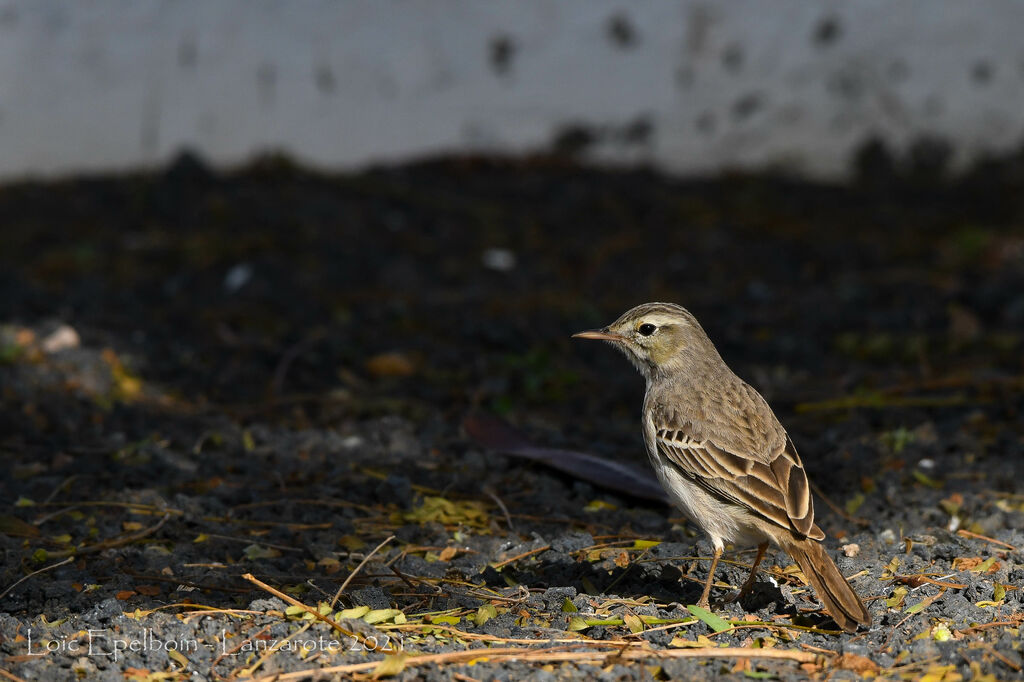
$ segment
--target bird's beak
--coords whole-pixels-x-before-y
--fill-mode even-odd
[[[623,342],[625,337],[617,333],[609,331],[607,327],[602,329],[590,330],[577,333],[572,335],[572,338],[576,338],[600,340],[604,340],[616,342]]]

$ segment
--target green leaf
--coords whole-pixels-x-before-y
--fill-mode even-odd
[[[577,613],[578,609],[573,602],[569,597],[565,597],[563,602],[562,609],[563,613]]]
[[[590,627],[584,619],[575,615],[574,617],[570,618],[567,629],[572,632],[576,632],[584,630]]]
[[[1001,601],[1005,598],[1006,590],[1005,585],[995,582],[994,588],[993,601]]]
[[[646,549],[654,547],[659,545],[662,541],[648,540],[638,540],[640,539],[634,541],[633,549]]]
[[[771,672],[763,671],[753,671],[745,670],[744,675],[749,678],[756,679],[773,679],[777,677],[777,675]]]
[[[731,629],[733,626],[720,617],[709,611],[697,605],[688,605],[687,608],[692,614],[712,628],[716,632],[722,632]]]

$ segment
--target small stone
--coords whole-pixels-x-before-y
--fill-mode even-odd
[[[283,611],[286,609],[286,605],[283,601],[276,597],[270,598],[262,598],[254,600],[250,603],[248,609],[252,611],[264,612],[273,611]]]
[[[502,248],[489,248],[484,251],[482,255],[482,262],[485,267],[492,270],[503,272],[508,272],[515,268],[516,264],[516,255],[510,250]]]
[[[234,266],[226,273],[223,284],[225,290],[229,293],[235,293],[249,282],[254,272],[252,266],[246,263],[242,263]]]
[[[391,608],[391,600],[381,587],[368,587],[353,592],[352,595],[353,602],[359,605],[363,605],[368,606],[372,609],[384,609]]]
[[[70,349],[76,348],[80,346],[80,338],[76,330],[70,326],[62,323],[57,329],[45,337],[41,342],[40,346],[45,353],[51,354]]]
[[[891,529],[886,529],[879,534],[879,540],[884,543],[888,545],[895,544],[896,540],[896,536],[895,532]]]
[[[842,550],[846,557],[855,557],[859,554],[860,550],[859,544],[854,543],[850,543],[842,546]]]

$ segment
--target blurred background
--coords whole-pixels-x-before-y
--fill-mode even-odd
[[[492,503],[480,486],[486,480],[515,513],[559,510],[573,520],[597,492],[558,478],[529,492],[537,471],[486,452],[461,430],[465,415],[482,412],[514,423],[537,443],[586,451],[644,467],[639,421],[643,384],[622,357],[601,345],[570,342],[573,332],[609,323],[628,308],[650,299],[678,302],[695,313],[732,368],[766,395],[802,452],[811,476],[846,510],[872,519],[872,532],[950,522],[938,501],[957,489],[959,515],[989,520],[975,531],[1006,534],[1020,516],[1024,347],[1024,5],[1010,0],[889,2],[520,0],[516,3],[357,1],[2,2],[0,6],[0,446],[5,456],[0,499],[13,500],[154,499],[203,513],[288,495],[352,500],[393,510],[410,503],[414,483]],[[34,550],[92,541],[77,525],[52,529],[61,540],[8,540],[5,586],[33,569]],[[53,580],[105,586],[70,603],[83,608],[132,582],[98,558]],[[184,561],[225,560],[233,545],[190,545],[195,529],[167,526],[162,537]],[[25,589],[11,609],[34,613],[66,596]],[[99,515],[100,538],[121,533],[119,510]],[[323,429],[362,438],[360,447],[319,440]],[[994,489],[1018,506],[994,508]],[[613,531],[636,519],[608,519]]]

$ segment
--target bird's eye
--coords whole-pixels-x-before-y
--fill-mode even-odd
[[[648,323],[640,325],[637,331],[644,336],[649,336],[654,333],[656,329],[655,325]]]

